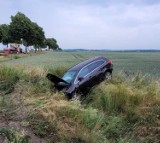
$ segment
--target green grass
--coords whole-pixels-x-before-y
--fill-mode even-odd
[[[8,106],[11,102],[9,97],[12,95],[12,92],[22,95],[21,107],[29,108],[28,116],[26,120],[29,122],[29,126],[33,133],[49,142],[66,143],[74,142],[79,143],[121,143],[125,142],[132,143],[136,142],[139,143],[159,142],[160,112],[160,91],[159,70],[159,53],[108,53],[90,52],[86,53],[82,52],[53,52],[45,54],[22,58],[10,61],[4,63],[5,66],[0,66],[0,78],[1,88],[0,92],[1,96],[0,101],[0,106],[6,114],[16,109],[14,106],[20,106],[16,105]],[[68,101],[62,93],[51,90],[53,85],[46,79],[46,74],[49,72],[61,76],[71,66],[90,57],[101,54],[112,59],[114,66],[114,73],[112,81],[105,81],[94,87],[82,103],[78,100]],[[155,67],[155,71],[150,73],[150,67]],[[151,60],[146,59],[148,55]],[[19,66],[15,66],[18,64],[22,64]],[[157,61],[156,66],[154,66],[156,61]],[[17,137],[14,135],[13,139]],[[148,65],[145,63],[151,63]],[[9,90],[11,92],[5,92]],[[147,69],[144,68],[146,65]]]
[[[21,57],[17,55],[15,55],[14,54],[13,59],[19,59]]]
[[[1,128],[3,129],[0,129],[0,134],[1,134],[6,138],[8,143],[29,143],[29,138],[31,137],[27,136],[24,136],[19,133],[15,130],[11,129],[13,130],[9,130],[5,128]]]
[[[23,74],[21,70],[18,70],[14,68],[9,68],[5,66],[0,66],[0,91],[3,91],[7,93],[11,92],[13,90],[14,86],[18,80],[19,80],[22,75],[23,77]]]

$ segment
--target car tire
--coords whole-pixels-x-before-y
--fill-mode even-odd
[[[106,73],[105,71],[104,78],[107,80],[111,80],[112,78],[112,73],[107,71]]]

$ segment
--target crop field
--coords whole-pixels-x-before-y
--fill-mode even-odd
[[[134,75],[140,72],[141,74],[153,77],[160,77],[160,52],[91,52],[87,51],[85,52],[47,52],[46,54],[42,54],[40,55],[27,57],[13,60],[5,62],[2,64],[13,66],[22,65],[26,67],[31,67],[36,66],[43,67],[46,69],[50,68],[63,67],[61,66],[66,67],[68,68],[82,61],[95,56],[99,56],[102,55],[112,60],[113,61],[114,69],[114,73],[116,73],[120,71],[122,71],[127,75]]]

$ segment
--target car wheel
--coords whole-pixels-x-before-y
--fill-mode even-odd
[[[112,78],[112,73],[110,72],[106,72],[104,76],[105,79],[107,80],[111,80]]]

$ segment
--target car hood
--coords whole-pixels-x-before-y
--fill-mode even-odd
[[[62,79],[52,74],[48,73],[46,77],[52,82],[55,84],[57,84],[61,82],[68,84],[69,84],[69,83]]]

